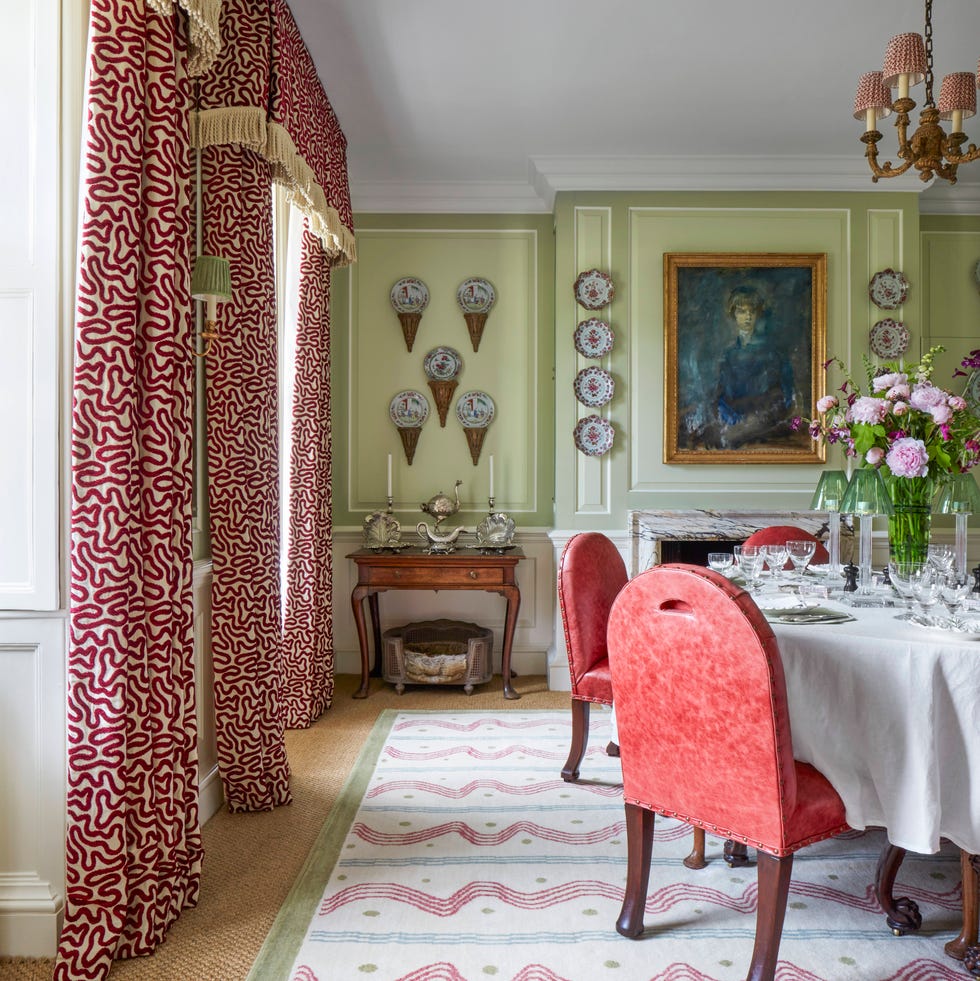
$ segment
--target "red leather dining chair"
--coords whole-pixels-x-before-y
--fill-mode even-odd
[[[595,703],[612,705],[613,691],[607,651],[606,636],[609,612],[616,597],[629,579],[622,556],[612,541],[602,533],[578,533],[566,544],[560,560],[558,574],[558,597],[565,637],[572,691],[572,740],[568,757],[560,775],[567,782],[577,781],[588,743],[590,704]],[[692,851],[682,862],[692,870],[705,867],[705,835],[702,829],[695,827]],[[611,741],[606,748],[607,755],[619,756],[619,744]]]
[[[628,580],[625,563],[615,544],[602,533],[578,533],[568,541],[561,556],[558,572],[558,597],[565,638],[571,682],[572,740],[568,758],[561,772],[562,778],[569,783],[577,780],[588,743],[590,704],[612,705],[613,692],[606,646],[606,630],[609,612],[616,597]],[[607,754],[618,755],[618,746],[612,741],[607,747]]]
[[[769,544],[781,545],[794,540],[801,540],[814,541],[817,545],[811,561],[815,564],[825,564],[829,562],[829,554],[826,548],[816,536],[802,528],[785,525],[775,525],[760,529],[750,535],[743,544],[747,546],[757,546]]]
[[[634,939],[642,933],[656,812],[675,817],[723,837],[757,848],[758,902],[755,943],[747,981],[773,981],[795,852],[803,846],[847,831],[843,802],[824,776],[811,766],[794,760],[782,663],[773,632],[749,595],[729,580],[702,566],[660,565],[635,577],[618,595],[609,616],[608,641],[622,762],[627,834],[627,880],[623,905],[616,927],[620,934]],[[737,760],[738,766],[718,767],[718,760]]]

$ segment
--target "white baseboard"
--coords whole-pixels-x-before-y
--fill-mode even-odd
[[[52,893],[51,884],[40,881],[34,876],[8,875],[0,876],[0,954],[5,957],[52,957],[57,950],[64,914],[63,897]]]
[[[200,822],[202,826],[216,813],[221,809],[224,803],[223,789],[217,765],[215,765],[205,774],[201,777],[199,788],[199,800]]]

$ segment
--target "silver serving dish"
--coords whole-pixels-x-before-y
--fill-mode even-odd
[[[515,522],[506,513],[498,512],[491,512],[476,528],[475,532],[478,543],[485,548],[503,548],[512,545],[515,532]]]

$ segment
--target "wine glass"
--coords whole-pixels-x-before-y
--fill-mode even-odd
[[[958,613],[970,593],[972,585],[968,580],[959,578],[953,573],[943,578],[940,589],[940,598],[951,618],[951,625],[955,627],[959,622]]]
[[[707,557],[709,567],[727,578],[734,563],[734,557],[732,553],[724,552],[710,552]]]
[[[913,598],[913,577],[923,566],[910,562],[897,562],[891,559],[888,564],[889,578],[893,588],[902,602],[906,612],[897,616],[897,620],[908,620],[912,618]]]
[[[953,564],[955,559],[955,555],[951,546],[947,545],[928,545],[928,562],[939,572],[945,574],[950,574],[953,570]]]
[[[933,617],[931,612],[940,599],[942,586],[944,579],[943,575],[928,563],[912,574],[912,593],[923,620],[928,625],[933,623]]]
[[[806,569],[815,554],[816,542],[808,540],[792,540],[787,543],[788,557],[798,575],[800,583],[802,583]]]
[[[765,560],[769,567],[772,579],[774,583],[778,584],[784,567],[788,559],[788,551],[786,543],[778,544],[767,544],[761,547],[765,550]]]

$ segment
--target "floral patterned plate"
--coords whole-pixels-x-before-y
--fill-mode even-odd
[[[615,288],[609,275],[596,269],[592,269],[580,274],[574,282],[574,291],[577,302],[586,309],[593,310],[598,310],[609,304],[615,298]]]
[[[587,456],[601,456],[610,450],[613,444],[615,431],[611,424],[597,415],[591,415],[580,420],[574,428],[574,439],[577,449]]]
[[[409,277],[398,280],[392,287],[390,294],[390,303],[397,313],[418,313],[425,309],[429,302],[429,292],[427,286],[419,279]]]
[[[908,348],[909,342],[909,331],[902,322],[897,322],[890,318],[886,318],[874,324],[870,331],[870,346],[873,353],[878,357],[888,359],[894,359],[902,356]]]
[[[574,333],[574,343],[577,352],[585,358],[600,358],[607,354],[612,348],[614,340],[614,335],[607,323],[597,318],[590,318],[579,323]]]
[[[436,347],[425,356],[423,366],[426,377],[432,380],[443,381],[454,380],[462,369],[462,359],[458,351],[450,347]]]
[[[464,428],[471,429],[485,428],[492,422],[495,412],[495,405],[491,397],[485,392],[474,390],[463,393],[457,401],[456,406],[457,419]]]
[[[869,284],[869,295],[873,302],[881,309],[896,309],[904,303],[909,289],[909,283],[903,274],[890,269],[886,269],[876,273],[872,278]]]
[[[574,380],[574,390],[577,400],[588,407],[598,407],[606,404],[613,398],[615,386],[614,380],[611,374],[603,369],[596,366],[591,366],[578,372]]]
[[[485,313],[490,310],[496,299],[494,286],[487,280],[480,278],[466,279],[457,289],[457,302],[465,313]]]
[[[414,428],[421,427],[425,422],[429,413],[429,402],[421,392],[414,390],[406,390],[396,394],[391,400],[389,408],[389,414],[392,421],[398,428]]]

